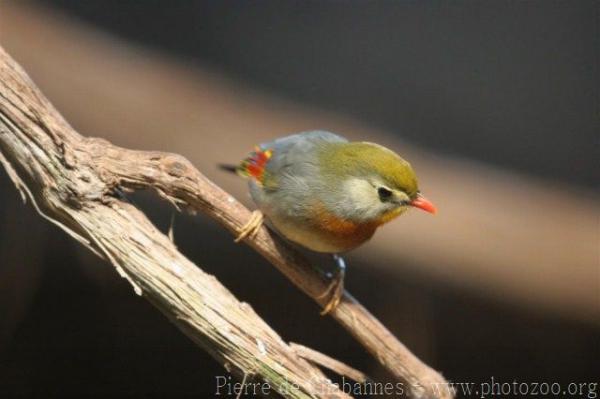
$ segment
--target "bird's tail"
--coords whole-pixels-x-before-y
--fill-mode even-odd
[[[229,164],[218,164],[219,168],[225,171],[236,174],[242,177],[248,177],[256,179],[261,184],[264,176],[265,167],[272,155],[273,151],[270,149],[264,150],[257,146],[254,151],[249,154],[240,164],[236,166]]]
[[[235,174],[239,174],[239,168],[237,165],[227,164],[218,164],[218,168],[224,171]]]

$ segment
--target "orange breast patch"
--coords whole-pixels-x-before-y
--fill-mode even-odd
[[[370,238],[377,227],[378,227],[379,223],[370,222],[368,223],[357,223],[340,218],[328,211],[322,203],[318,202],[313,208],[314,212],[314,216],[313,221],[316,227],[329,233],[335,235],[342,237],[346,237],[358,240],[362,240]]]

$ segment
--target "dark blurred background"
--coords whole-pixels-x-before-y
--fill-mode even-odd
[[[123,145],[177,151],[177,141],[192,143],[182,152],[200,166],[207,159],[235,160],[244,154],[228,141],[255,142],[254,128],[269,137],[293,132],[286,126],[303,126],[306,113],[333,125],[354,125],[362,138],[377,142],[365,132],[373,131],[412,148],[428,177],[455,167],[437,197],[464,204],[462,196],[489,198],[495,210],[469,222],[482,232],[474,250],[461,245],[460,223],[474,214],[463,208],[433,236],[453,245],[418,248],[438,253],[436,261],[385,252],[383,239],[350,260],[349,289],[420,357],[454,381],[481,382],[490,381],[596,382],[600,371],[600,267],[598,218],[599,2],[593,1],[400,2],[396,1],[233,2],[91,1],[54,0],[18,5],[0,4],[0,40],[82,134],[106,137]],[[22,204],[4,173],[0,178],[0,326],[0,395],[212,396],[221,367],[184,337],[109,268]],[[380,379],[390,378],[333,320],[319,317],[316,307],[247,247],[232,245],[230,235],[202,218],[176,217],[176,242],[186,255],[224,282],[238,297],[248,302],[287,340],[303,343],[332,355]],[[535,242],[537,232],[530,222],[554,238],[553,250],[565,257],[547,277],[532,248],[515,264],[509,254],[486,265],[486,250],[507,253],[520,234]],[[167,99],[219,88],[230,107],[211,122],[175,107]],[[201,125],[234,119],[236,130],[219,131],[178,127],[143,137],[155,122],[175,116]],[[168,226],[172,211],[147,192],[133,198],[164,231]],[[143,97],[141,80],[154,62],[167,78],[155,81],[165,95]],[[510,219],[513,207],[529,202],[528,189],[545,204],[532,220]],[[92,76],[77,54],[88,51],[100,67],[117,65]],[[128,119],[141,110],[149,114],[141,130],[126,129]],[[396,268],[371,267],[374,259],[411,265]],[[451,267],[463,261],[474,265],[464,278]],[[121,87],[114,76],[129,71],[131,86]],[[496,273],[504,273],[498,289],[476,288],[477,282],[495,288]],[[237,117],[235,113],[273,115],[270,132],[267,117]],[[120,97],[127,97],[133,105],[114,111]],[[168,67],[186,77],[178,87],[166,83],[179,76]],[[428,266],[452,256],[442,271]],[[153,114],[147,102],[165,101]],[[113,119],[118,127],[110,133],[104,120]],[[228,179],[210,170],[212,180]],[[43,48],[61,49],[44,57]],[[214,154],[214,140],[225,140]]]
[[[165,7],[163,1],[91,1],[53,0],[48,2],[120,37],[225,71],[261,88],[266,88],[293,99],[349,114],[397,133],[402,137],[442,152],[462,155],[571,183],[592,185],[598,182],[597,155],[589,145],[597,140],[598,124],[598,5],[596,1],[486,1],[480,2],[324,1],[293,2],[267,1],[253,2],[181,1]]]

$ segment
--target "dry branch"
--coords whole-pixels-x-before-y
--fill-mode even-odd
[[[230,364],[239,375],[256,375],[282,391],[286,389],[285,382],[301,382],[299,391],[283,395],[290,397],[306,397],[329,385],[318,370],[297,356],[249,307],[241,304],[213,277],[205,274],[180,254],[168,239],[154,228],[142,213],[119,196],[122,189],[152,188],[179,208],[206,213],[232,232],[237,232],[249,218],[250,211],[200,173],[183,157],[168,153],[133,151],[117,147],[103,140],[82,138],[68,125],[37,89],[15,62],[0,48],[0,150],[4,157],[0,158],[10,176],[22,193],[30,198],[40,213],[98,254],[110,260],[121,274],[183,330],[221,362]],[[441,376],[418,359],[346,291],[342,301],[331,314],[394,375],[405,382],[409,395],[418,398],[452,398]],[[322,306],[327,299],[320,297],[329,283],[298,252],[263,228],[246,242],[272,263],[296,285]],[[333,390],[326,396],[345,397],[341,392]]]
[[[359,383],[365,383],[371,379],[366,374],[324,354],[315,350],[299,344],[293,343],[289,343],[290,347],[294,350],[297,355],[315,364],[330,370],[341,376],[347,377]]]
[[[97,142],[92,145],[72,130],[35,87],[15,62],[0,47],[0,161],[25,199],[30,199],[40,214],[60,227],[96,253],[110,260],[122,276],[129,280],[137,293],[147,298],[191,338],[235,374],[265,381],[275,391],[288,398],[349,398],[327,380],[319,370],[298,356],[247,304],[241,303],[212,276],[206,274],[179,253],[169,239],[158,231],[139,210],[117,196],[116,187],[107,184],[103,179],[107,178],[95,162],[100,160],[89,156],[90,148],[96,148]]]

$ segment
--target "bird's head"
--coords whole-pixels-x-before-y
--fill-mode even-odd
[[[321,161],[321,168],[327,181],[332,183],[331,189],[336,198],[334,206],[338,216],[357,222],[374,222],[380,224],[384,223],[396,217],[412,207],[418,208],[433,214],[436,210],[435,206],[428,200],[420,194],[416,176],[410,164],[392,151],[380,145],[364,142],[354,142],[350,143],[337,143],[322,152]]]

